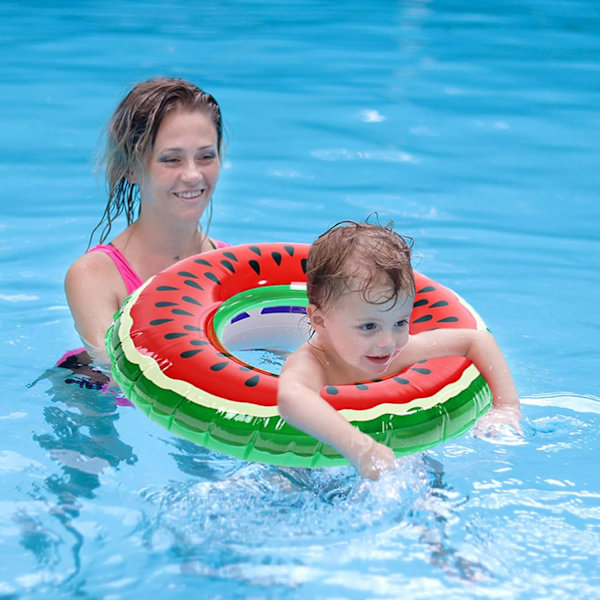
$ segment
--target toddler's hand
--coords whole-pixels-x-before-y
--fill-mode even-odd
[[[362,477],[374,480],[378,480],[382,473],[394,467],[396,459],[392,450],[386,446],[377,442],[370,437],[370,442],[366,449],[361,452],[355,465],[359,473]]]
[[[478,420],[475,429],[475,435],[483,437],[488,436],[496,437],[504,425],[510,426],[517,434],[522,435],[520,423],[521,419],[521,411],[519,406],[492,406],[486,414]]]

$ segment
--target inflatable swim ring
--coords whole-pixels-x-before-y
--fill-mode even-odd
[[[125,301],[106,335],[106,347],[111,358],[113,375],[127,397],[151,418],[178,435],[206,447],[243,459],[281,465],[311,467],[347,463],[335,450],[287,424],[279,417],[276,403],[277,375],[235,356],[235,347],[294,349],[307,338],[305,285],[308,245],[271,243],[223,248],[189,258],[154,276]],[[390,378],[322,389],[322,397],[360,429],[391,448],[399,456],[422,450],[465,432],[491,405],[491,394],[483,378],[469,361],[461,357],[447,357],[418,363]],[[410,326],[411,333],[441,327],[486,328],[480,316],[456,293],[415,272],[416,294]],[[291,348],[283,346],[291,338]]]

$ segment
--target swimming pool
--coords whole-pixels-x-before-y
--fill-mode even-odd
[[[163,2],[125,0],[121,3],[5,2],[0,8],[2,80],[0,274],[1,449],[0,596],[8,598],[135,598],[153,594],[161,598],[552,598],[600,596],[600,483],[596,466],[600,407],[598,347],[600,176],[597,134],[600,128],[600,13],[595,1],[378,1],[371,3],[228,1],[204,5],[182,0]],[[216,195],[212,234],[235,243],[285,240],[307,242],[338,219],[364,219],[372,210],[416,239],[417,268],[461,293],[487,321],[510,363],[524,404],[524,437],[483,440],[467,435],[417,456],[379,483],[360,482],[350,469],[314,471],[274,468],[234,460],[181,441],[109,395],[70,382],[53,365],[64,351],[78,344],[61,287],[65,269],[83,251],[104,204],[103,185],[91,172],[100,129],[128,85],[156,74],[181,75],[208,89],[221,103],[228,130],[225,166]]]

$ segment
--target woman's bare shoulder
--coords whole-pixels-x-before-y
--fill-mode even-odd
[[[89,306],[106,305],[109,311],[119,307],[127,294],[126,286],[118,269],[110,257],[102,252],[89,252],[78,258],[69,268],[65,277],[65,291],[72,310],[74,305]]]
[[[106,282],[116,281],[120,278],[118,270],[110,257],[102,252],[89,252],[79,257],[69,268],[66,274],[65,283],[68,287],[70,285],[81,286],[94,285],[100,282],[108,283]]]
[[[80,257],[69,268],[65,277],[65,291],[67,299],[78,333],[86,343],[86,346],[102,347],[105,332],[112,321],[112,317],[121,304],[126,294],[125,285],[115,265],[109,257],[99,252],[93,252]]]

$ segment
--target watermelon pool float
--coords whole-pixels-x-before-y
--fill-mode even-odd
[[[247,346],[292,350],[306,339],[306,261],[309,245],[271,243],[223,248],[189,258],[154,276],[126,300],[107,333],[106,346],[112,362],[112,373],[125,395],[152,419],[178,435],[206,447],[243,459],[281,465],[311,467],[345,464],[346,460],[330,447],[287,424],[277,412],[277,375],[240,358],[235,349]],[[323,388],[321,396],[362,431],[391,448],[397,456],[417,452],[464,433],[491,406],[491,393],[479,371],[464,357],[446,357],[420,362],[387,379]],[[474,309],[451,290],[415,272],[416,295],[410,325],[411,334],[435,328],[487,328]]]

